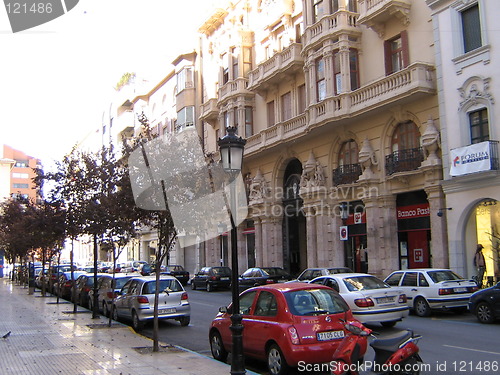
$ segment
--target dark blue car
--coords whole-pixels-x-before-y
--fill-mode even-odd
[[[496,319],[500,319],[500,282],[495,285],[495,286],[475,292],[470,298],[468,306],[470,312],[476,316],[479,322],[484,323],[493,323]]]

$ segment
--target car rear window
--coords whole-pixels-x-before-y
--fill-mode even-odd
[[[214,275],[223,276],[229,276],[231,275],[231,271],[229,268],[225,267],[221,267],[219,268],[214,268],[213,267],[212,272]]]
[[[288,275],[286,271],[282,269],[278,268],[262,268],[263,271],[269,275],[274,276],[286,276]]]
[[[452,271],[450,270],[439,270],[437,271],[429,271],[428,274],[432,280],[436,283],[444,281],[460,280],[464,279]]]
[[[369,276],[359,276],[357,277],[351,277],[343,279],[344,283],[349,291],[355,291],[368,290],[388,288],[391,287],[381,280],[375,277]]]
[[[115,285],[116,285],[114,289],[121,289],[125,284],[131,277],[130,278],[122,277],[124,278],[119,278],[115,279]]]
[[[304,290],[292,291],[285,293],[285,297],[290,310],[293,315],[304,316],[327,314],[334,314],[346,312],[349,308],[343,299],[336,293],[332,290],[328,289],[308,289]]]
[[[179,292],[184,290],[177,280],[173,280],[167,279],[169,280],[159,280],[159,291],[160,293],[165,292],[169,293],[172,292]],[[156,281],[151,281],[146,283],[145,283],[143,287],[143,294],[154,294],[155,292]]]

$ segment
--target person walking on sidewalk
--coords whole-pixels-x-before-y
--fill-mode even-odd
[[[483,279],[486,268],[485,260],[484,256],[482,252],[483,248],[483,244],[477,244],[476,252],[474,258],[474,264],[477,270],[477,279],[478,287],[481,289],[483,286]]]

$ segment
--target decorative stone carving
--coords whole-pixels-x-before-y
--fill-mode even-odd
[[[361,166],[363,172],[359,179],[368,179],[373,178],[374,174],[372,170],[372,166],[378,165],[378,160],[377,162],[375,151],[374,151],[368,138],[366,137],[360,150],[358,154],[358,160]]]
[[[325,179],[324,175],[323,168],[320,163],[316,159],[312,151],[311,152],[309,158],[305,164],[303,170],[301,177],[300,186],[304,188],[309,188],[316,187],[325,186]]]
[[[255,203],[263,200],[268,197],[269,193],[269,188],[267,182],[264,178],[259,168],[256,175],[252,180],[249,187],[249,203]]]
[[[440,159],[437,155],[437,152],[440,147],[440,134],[435,125],[433,120],[431,116],[430,116],[427,122],[427,126],[425,132],[421,135],[422,146],[426,160],[421,165],[431,165],[440,164]]]
[[[458,89],[462,100],[459,104],[459,111],[461,111],[466,107],[475,105],[481,102],[488,102],[494,104],[495,102],[493,97],[489,91],[490,78],[472,77],[466,81],[462,87]]]

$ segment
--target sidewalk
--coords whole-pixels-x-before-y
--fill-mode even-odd
[[[73,305],[63,300],[57,305],[55,297],[42,297],[38,291],[33,295],[28,295],[28,289],[14,284],[4,277],[0,282],[0,374],[5,375],[49,375],[60,374],[64,375],[91,374],[101,375],[108,374],[123,375],[192,374],[221,375],[230,373],[230,366],[215,360],[187,350],[161,343],[160,353],[151,353],[152,340],[137,334],[128,326],[115,322],[107,328],[107,318],[92,319],[91,311],[78,307],[78,314],[73,314]],[[4,340],[1,336],[10,331],[11,335]],[[247,371],[249,375],[254,373]]]

